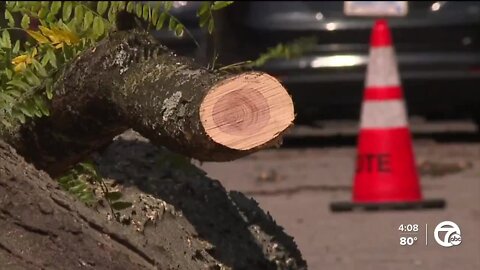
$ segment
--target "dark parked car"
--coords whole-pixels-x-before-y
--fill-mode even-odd
[[[359,113],[368,58],[370,34],[375,18],[346,16],[344,12],[344,1],[249,1],[237,2],[220,12],[217,23],[218,29],[213,44],[220,56],[219,60],[225,65],[255,58],[269,47],[301,37],[315,35],[318,39],[318,43],[312,51],[301,57],[288,60],[279,59],[268,62],[262,69],[280,79],[292,94],[299,115],[298,120],[304,121],[329,118],[358,117]],[[480,117],[480,2],[455,1],[408,1],[408,15],[401,17],[389,17],[388,22],[391,29],[402,81],[410,114],[438,117]]]

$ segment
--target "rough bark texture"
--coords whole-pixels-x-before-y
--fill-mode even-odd
[[[27,124],[8,129],[0,125],[0,137],[12,145],[29,161],[54,176],[62,172],[69,166],[79,161],[92,151],[109,143],[114,136],[129,128],[133,128],[157,145],[162,145],[198,160],[223,161],[235,159],[265,147],[280,144],[281,134],[266,144],[247,151],[241,151],[225,147],[211,140],[205,133],[199,119],[199,105],[210,88],[234,75],[217,74],[207,70],[194,63],[191,59],[175,55],[146,33],[130,31],[113,33],[102,41],[95,47],[84,52],[65,69],[54,86],[55,94],[51,104],[51,117],[31,120]]]
[[[162,149],[157,149],[137,134],[130,132],[116,138],[112,145],[99,154],[96,161],[102,174],[109,179],[109,184],[124,193],[125,199],[134,202],[132,208],[122,211],[123,224],[108,219],[108,208],[99,206],[96,210],[86,207],[65,194],[47,174],[37,170],[16,154],[13,148],[0,141],[0,269],[250,269],[306,269],[306,265],[292,239],[267,215],[258,207],[257,203],[237,192],[227,192],[218,181],[207,178],[204,172],[191,164],[175,161],[174,154]]]

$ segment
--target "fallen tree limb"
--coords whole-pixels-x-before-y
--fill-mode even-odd
[[[194,166],[180,169],[172,167],[160,167],[151,159],[159,158],[170,159],[167,151],[158,151],[147,142],[122,136],[114,141],[98,160],[102,173],[114,180],[116,185],[134,205],[129,209],[123,211],[123,224],[107,220],[108,209],[100,207],[96,210],[86,207],[61,191],[56,183],[45,173],[37,170],[16,154],[12,147],[0,141],[0,269],[172,269],[250,269],[254,270],[285,269],[306,269],[306,264],[292,239],[267,215],[259,208],[256,202],[236,192],[226,192],[219,182],[208,178]]]
[[[152,142],[201,161],[225,161],[238,158],[263,148],[280,144],[281,134],[291,125],[294,118],[293,106],[290,96],[276,79],[264,73],[252,72],[233,75],[219,74],[198,66],[190,59],[177,56],[162,46],[149,34],[131,31],[114,33],[100,42],[96,47],[86,50],[61,73],[54,87],[54,97],[51,103],[51,116],[32,120],[23,125],[17,125],[10,129],[0,126],[0,136],[18,150],[27,160],[54,176],[58,175],[96,149],[109,143],[114,136],[129,128],[135,129]]]

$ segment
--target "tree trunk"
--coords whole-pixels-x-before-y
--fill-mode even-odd
[[[12,128],[0,127],[0,136],[18,150],[26,159],[53,176],[58,175],[96,149],[109,143],[113,137],[129,128],[133,128],[149,139],[153,144],[165,146],[172,150],[202,161],[226,161],[238,158],[263,148],[281,144],[281,136],[292,124],[294,117],[292,100],[280,83],[269,75],[257,72],[250,72],[234,75],[210,71],[197,65],[190,59],[177,56],[162,46],[152,37],[145,33],[131,32],[115,32],[94,47],[85,51],[63,70],[54,86],[54,97],[51,103],[51,116],[32,120],[23,125],[17,124]]]
[[[126,198],[134,202],[133,207],[122,211],[123,224],[106,219],[108,211],[105,206],[94,210],[83,205],[62,192],[54,181],[45,173],[37,170],[16,154],[14,149],[0,140],[0,269],[200,269],[306,269],[306,265],[294,243],[271,218],[258,208],[257,203],[236,192],[226,192],[219,182],[207,178],[204,173],[193,167],[159,169],[155,162],[151,163],[144,157],[171,158],[169,152],[156,150],[147,142],[120,136],[106,150],[99,162],[102,172],[116,181],[115,186],[125,194]],[[138,171],[135,177],[130,176],[134,167]],[[119,162],[135,162],[135,166]]]

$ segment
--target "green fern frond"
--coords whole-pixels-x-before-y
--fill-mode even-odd
[[[234,1],[204,1],[200,7],[197,12],[197,17],[199,17],[199,23],[200,27],[208,29],[208,33],[212,34],[215,26],[213,16],[213,12],[224,8],[234,3]]]
[[[61,188],[67,191],[76,197],[81,201],[88,205],[92,206],[96,203],[96,199],[94,193],[92,189],[88,184],[91,179],[91,175],[85,173],[79,170],[80,166],[76,166],[76,167],[72,169],[63,176],[58,178],[57,180]]]
[[[94,190],[100,189],[102,194],[101,194],[107,203],[114,217],[118,217],[117,211],[125,209],[133,204],[129,202],[120,200],[124,195],[118,191],[111,191],[108,187],[103,178],[99,173],[95,165],[90,161],[85,161],[79,163],[70,170],[64,175],[58,178],[57,180],[60,186],[86,204],[92,206],[96,204],[97,198]]]
[[[226,66],[219,68],[220,71],[225,71],[235,69],[242,69],[257,68],[263,66],[267,62],[274,59],[289,59],[297,57],[303,55],[307,52],[312,50],[312,49],[318,42],[317,38],[312,36],[313,37],[302,37],[285,44],[281,42],[274,47],[268,48],[266,52],[261,54],[256,60],[251,61],[247,61],[236,63]]]
[[[114,28],[118,12],[125,11],[134,14],[137,18],[147,22],[149,26],[157,30],[167,29],[180,38],[186,33],[198,46],[198,43],[188,29],[175,17],[171,15],[174,1],[159,1],[154,4],[132,1],[6,1],[6,9],[4,14],[8,27],[1,29],[0,48],[0,115],[1,123],[6,126],[11,126],[17,122],[24,123],[28,118],[48,116],[48,100],[53,97],[52,80],[58,70],[73,59],[86,48],[91,46],[106,36]],[[200,26],[212,34],[214,27],[213,12],[231,5],[234,1],[204,1],[197,12]],[[57,42],[43,33],[38,32],[37,26],[52,30],[59,29],[77,38],[78,42],[65,44]],[[29,39],[25,42],[13,41],[9,35],[13,32],[19,33]],[[18,57],[27,57],[28,61],[17,64],[11,62]],[[36,54],[32,55],[35,49]]]

